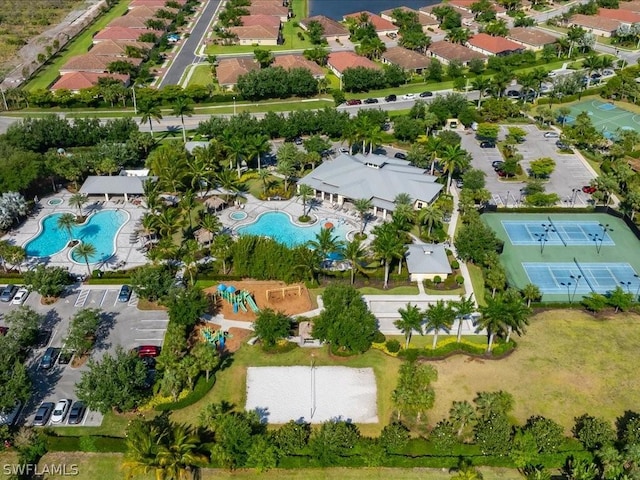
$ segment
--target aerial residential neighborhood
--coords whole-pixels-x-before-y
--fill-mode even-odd
[[[8,2],[2,16],[0,103],[0,448],[3,478],[229,478],[557,479],[618,480],[640,478],[640,383],[636,381],[640,350],[640,41],[640,2],[615,0],[387,0],[383,2],[296,0],[61,0],[54,2]]]

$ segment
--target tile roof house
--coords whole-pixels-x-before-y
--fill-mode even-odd
[[[72,72],[61,75],[51,88],[52,91],[64,89],[69,90],[75,93],[83,89],[92,87],[98,84],[100,78],[110,78],[121,81],[124,86],[128,86],[130,79],[129,75],[104,73],[82,72]]]
[[[471,6],[478,1],[476,0],[450,0],[446,3],[450,5],[472,13]],[[492,2],[492,7],[495,12],[497,16],[506,16],[507,12],[506,8],[500,5],[495,2]]]
[[[319,65],[312,61],[305,58],[301,55],[288,54],[286,55],[279,55],[275,56],[272,66],[275,67],[281,67],[287,70],[298,68],[302,68],[308,70],[317,79],[325,77],[325,71]]]
[[[272,27],[281,27],[281,21],[279,16],[273,15],[250,15],[246,16],[241,16],[240,19],[242,23],[242,26],[253,26],[260,25]]]
[[[522,45],[500,36],[492,36],[485,33],[479,33],[472,36],[467,42],[467,46],[472,49],[486,55],[506,55],[524,50]]]
[[[305,32],[310,21],[316,21],[322,25],[324,33],[323,34],[323,38],[328,39],[337,39],[342,42],[349,38],[349,31],[344,25],[328,17],[320,15],[308,17],[299,21],[299,25]]]
[[[412,166],[408,161],[377,155],[353,155],[341,154],[334,159],[324,162],[303,178],[297,183],[308,185],[314,189],[316,196],[342,205],[345,201],[363,198],[371,200],[374,214],[381,210],[384,217],[395,210],[394,200],[399,193],[407,193],[414,199],[414,208],[419,209],[433,202],[441,192],[443,185],[436,182],[437,177],[426,174],[427,170]]]
[[[286,6],[285,8],[280,1],[272,2],[263,2],[253,1],[250,6],[242,7],[243,9],[248,11],[249,15],[274,15],[279,17],[282,22],[286,22],[289,17],[289,10]]]
[[[147,30],[121,27],[106,27],[95,35],[93,38],[93,44],[106,40],[137,40],[142,35],[148,33],[154,34],[159,40],[165,32],[148,29]]]
[[[278,45],[280,38],[280,26],[256,25],[244,26],[230,27],[226,30],[237,38],[235,43],[239,45]]]
[[[414,72],[419,74],[428,67],[431,62],[430,58],[412,50],[397,46],[388,48],[381,56],[381,60],[385,63],[396,65],[402,68],[406,71]]]
[[[144,5],[129,9],[126,15],[132,17],[155,18],[156,14],[159,10],[165,10],[172,13],[177,13],[178,11],[176,9],[164,6],[158,6]]]
[[[629,24],[640,23],[640,14],[629,10],[619,9],[610,9],[600,8],[598,11],[598,16],[601,17],[608,18],[620,21]]]
[[[106,28],[111,27],[117,27],[139,29],[147,29],[146,22],[149,19],[142,17],[125,15],[116,18],[109,23]],[[166,26],[170,21],[167,19],[153,19],[164,22]]]
[[[438,41],[433,43],[427,48],[427,53],[432,57],[437,59],[444,64],[448,64],[452,61],[457,61],[464,65],[468,65],[469,61],[475,59],[486,60],[487,56],[462,45],[445,41]]]
[[[160,7],[165,7],[168,0],[132,0],[128,7],[130,10],[139,6]],[[187,0],[173,0],[177,3],[182,6],[186,4]]]
[[[418,22],[421,24],[423,32],[427,32],[430,28],[432,30],[439,25],[439,22],[434,18],[430,16],[422,14],[418,11],[401,5],[398,9],[407,12],[412,12],[416,13]],[[393,11],[397,9],[392,8],[381,12],[380,16],[384,19],[394,23]]]
[[[453,5],[449,5],[445,3],[441,3],[439,4],[422,7],[419,10],[420,13],[427,15],[433,18],[437,18],[432,12],[433,8],[438,7],[444,6],[448,6],[452,8],[454,12],[456,12],[460,14],[463,25],[465,22],[473,21],[475,18],[475,14],[463,9]]]
[[[91,53],[88,53],[83,55],[75,56],[68,60],[60,69],[60,74],[78,71],[101,73],[107,73],[109,65],[113,62],[120,61],[125,61],[137,67],[144,61],[140,58],[132,58],[115,56],[95,55]]]
[[[344,16],[344,20],[351,18],[359,18],[362,14],[366,14],[369,18],[369,22],[373,25],[378,35],[386,35],[391,33],[398,34],[398,27],[391,22],[384,19],[380,16],[367,11],[362,11],[349,14]]]
[[[593,34],[605,37],[610,37],[614,35],[617,29],[623,22],[605,17],[597,16],[590,16],[582,14],[574,14],[568,21],[568,26],[578,26],[583,28]]]
[[[546,45],[557,43],[557,38],[552,35],[533,27],[517,27],[510,30],[507,38],[523,46],[528,50],[537,51],[541,50]]]
[[[629,1],[619,2],[618,8],[623,10],[627,10],[640,13],[640,0],[633,0]]]
[[[327,65],[340,79],[344,71],[349,68],[360,67],[379,70],[380,66],[367,58],[359,55],[351,51],[344,51],[340,52],[331,52],[328,57]]]
[[[144,42],[132,41],[120,41],[106,40],[96,44],[94,44],[89,52],[94,55],[101,55],[127,57],[126,52],[128,46],[135,48],[142,51],[147,51],[153,48],[153,44]]]
[[[252,71],[260,69],[259,65],[252,57],[236,57],[234,58],[224,58],[219,60],[216,69],[216,75],[218,83],[221,87],[229,89],[233,88],[237,83],[239,77]]]
[[[407,249],[405,257],[411,281],[421,282],[425,280],[433,280],[437,275],[442,279],[447,278],[452,272],[452,270],[443,244],[427,244],[420,243],[407,245]]]

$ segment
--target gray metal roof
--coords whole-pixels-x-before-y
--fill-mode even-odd
[[[405,256],[408,269],[411,274],[451,274],[452,270],[449,263],[444,246],[440,244],[409,244]]]
[[[431,203],[443,188],[441,184],[436,183],[436,177],[426,174],[427,170],[411,166],[408,161],[379,155],[354,155],[342,154],[332,160],[327,160],[298,182],[324,192],[338,194],[353,200],[363,198],[371,200],[376,207],[394,211],[393,201],[398,194],[407,193],[416,201]]]
[[[207,148],[210,142],[206,141],[189,141],[185,143],[185,149],[192,155],[195,148],[201,147],[199,148]]]
[[[144,182],[150,179],[155,181],[158,177],[144,176],[121,176],[88,176],[80,189],[80,193],[89,194],[107,194],[124,195],[122,194],[140,195],[144,194]]]

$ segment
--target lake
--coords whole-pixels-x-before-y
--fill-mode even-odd
[[[417,10],[421,7],[440,3],[440,0],[309,0],[309,16],[322,15],[341,21],[344,15],[365,10],[377,14],[384,10],[404,6]]]

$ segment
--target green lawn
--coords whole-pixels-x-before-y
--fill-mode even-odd
[[[132,417],[131,415],[118,415],[112,412],[108,412],[104,417],[102,425],[99,427],[86,427],[80,426],[72,428],[64,427],[51,427],[52,431],[61,436],[99,435],[120,437],[124,436],[124,431],[128,423]]]
[[[117,17],[121,16],[127,11],[130,1],[126,0],[119,3],[105,14],[101,16],[92,24],[79,35],[66,47],[44,66],[38,74],[28,82],[25,88],[29,91],[48,88],[58,77],[60,68],[72,57],[86,53],[89,48],[92,44],[92,39],[95,34],[101,30],[110,22]]]
[[[484,280],[481,267],[467,262],[467,266],[471,280],[474,294],[477,301],[480,306],[486,305],[485,298],[484,299],[485,287]]]
[[[189,79],[188,86],[195,85],[207,86],[213,84],[213,77],[211,73],[211,68],[207,65],[199,65],[193,68],[193,73]]]
[[[405,286],[400,286],[384,290],[372,287],[363,287],[358,289],[361,294],[366,295],[417,295],[419,292],[417,285],[407,285]]]
[[[425,348],[432,349],[433,335],[420,335],[414,332],[409,347],[412,348]],[[482,345],[486,345],[486,340],[484,336],[476,335],[463,335],[462,339],[467,342]],[[439,335],[437,345],[441,345],[442,343],[451,339],[457,339],[456,335]],[[405,337],[401,335],[386,335],[387,340],[394,339],[401,343],[404,347],[405,341]],[[455,331],[451,331],[452,334],[456,333]]]

